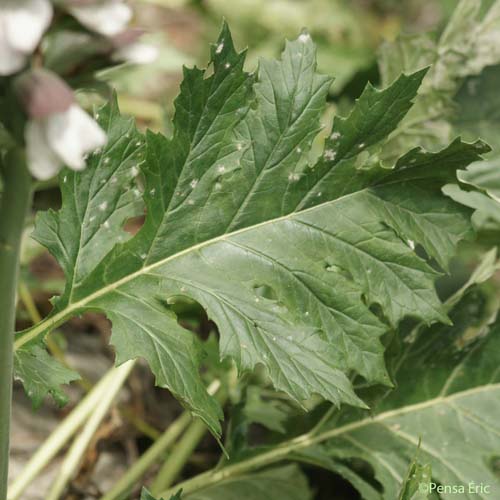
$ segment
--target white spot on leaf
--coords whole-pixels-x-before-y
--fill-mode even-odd
[[[336,157],[336,153],[335,151],[331,149],[328,149],[324,151],[324,158],[329,161],[334,161]]]

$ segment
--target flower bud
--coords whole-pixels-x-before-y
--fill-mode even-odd
[[[72,90],[56,75],[46,70],[39,69],[27,72],[16,79],[15,84],[15,89],[28,116],[29,120],[25,128],[25,137],[28,165],[31,172],[37,179],[48,179],[57,173],[64,164],[75,170],[85,169],[85,155],[90,152],[106,144],[106,135],[96,122],[84,111],[75,102]]]
[[[41,69],[37,69],[32,71],[28,71],[16,78],[14,85],[15,90],[22,105],[27,114],[31,118],[43,118],[49,115],[66,111],[74,102],[74,97],[73,92],[65,82],[53,73],[49,71]]]

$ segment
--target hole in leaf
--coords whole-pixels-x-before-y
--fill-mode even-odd
[[[211,321],[202,305],[188,296],[179,294],[170,296],[166,299],[158,299],[159,303],[171,314],[175,316],[177,322],[180,326],[197,334],[201,339],[206,340],[212,332],[218,332],[216,324]]]
[[[123,229],[128,233],[133,236],[137,233],[144,223],[145,216],[144,215],[140,215],[140,216],[133,217],[128,219],[124,224]]]

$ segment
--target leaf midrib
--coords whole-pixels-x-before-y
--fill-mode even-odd
[[[95,199],[104,187],[104,184],[98,187],[95,192],[91,192],[95,185],[97,177],[95,174],[91,180],[84,210],[81,218],[80,230],[78,240],[78,251],[75,258],[75,262],[72,275],[71,283],[68,289],[69,291],[68,303],[71,303],[74,291],[77,284],[76,280],[80,264],[80,261],[83,250],[88,243],[82,244],[84,226],[87,219],[90,202]],[[117,165],[109,176],[110,179],[120,168],[120,167],[140,150],[134,148],[129,154],[128,149],[132,143],[129,143],[125,149],[120,162],[116,162]],[[120,138],[106,150],[105,154],[102,154],[96,166],[96,171],[101,168],[105,157],[109,157],[120,142]],[[108,124],[106,130],[106,136],[109,138],[112,119],[111,113],[108,118]],[[76,185],[76,174],[73,176],[74,192],[77,192]],[[133,127],[129,122],[127,132],[133,131]],[[78,217],[77,203],[75,203],[75,209]],[[109,220],[110,215],[106,220]],[[96,235],[94,234],[92,238]]]
[[[48,317],[29,330],[15,341],[14,350],[18,349],[44,332],[48,333],[54,328],[61,324],[72,312],[84,307],[89,303],[139,276],[146,274],[150,271],[180,257],[209,245],[220,241],[224,241],[236,235],[284,220],[286,220],[298,214],[306,213],[320,208],[324,206],[333,204],[349,197],[360,194],[369,188],[365,188],[362,190],[354,192],[333,200],[327,201],[323,203],[298,212],[293,212],[289,214],[253,225],[245,227],[229,233],[225,233],[213,238],[189,247],[167,257],[142,268],[114,282],[109,284],[77,302],[69,304],[61,311],[53,315]]]
[[[225,241],[237,235],[262,227],[282,221],[287,220],[299,214],[304,214],[315,210],[319,210],[323,207],[335,204],[351,197],[358,196],[362,193],[368,192],[373,186],[368,186],[360,190],[349,193],[333,200],[326,201],[322,203],[306,209],[292,212],[288,214],[239,229],[230,233],[225,233],[182,250],[163,259],[159,260],[107,285],[77,302],[70,304],[58,313],[48,317],[27,331],[16,339],[14,345],[14,351],[20,348],[27,343],[36,339],[39,335],[46,334],[64,322],[72,313],[84,308],[88,304],[102,296],[110,292],[140,276],[147,274],[151,271],[169,262],[192,252],[221,241]],[[402,182],[396,179],[396,181],[388,182],[387,185]]]
[[[182,177],[187,165],[195,161],[198,157],[191,158],[191,156],[198,146],[206,137],[212,129],[216,121],[220,116],[220,112],[228,102],[241,87],[247,83],[246,77],[240,83],[222,103],[214,119],[198,139],[197,136],[199,128],[207,109],[210,99],[214,94],[212,93],[214,82],[213,77],[210,86],[209,96],[204,104],[190,142],[188,152],[182,163],[182,167],[178,173],[176,180],[176,188],[178,185],[179,181]],[[172,204],[175,197],[172,193],[172,195],[165,210],[165,212],[161,222],[155,230],[154,236],[146,256],[146,260],[149,258],[158,238],[158,235],[172,211]],[[221,83],[223,83],[231,74],[231,72],[225,75]],[[224,137],[228,134],[230,129],[228,129]],[[187,197],[187,195],[181,203],[182,204]],[[238,123],[244,118],[243,115]],[[244,73],[248,77],[249,76]]]
[[[242,202],[233,215],[227,226],[226,232],[231,230],[234,226],[235,221],[237,222],[241,212],[245,209],[255,190],[268,168],[269,162],[280,144],[282,143],[284,135],[293,127],[294,123],[300,119],[306,109],[321,87],[313,94],[302,108],[296,119],[291,124],[290,122],[294,108],[293,103],[295,103],[300,76],[294,82],[291,97],[289,100],[292,104],[288,110],[286,127],[281,130],[279,135],[264,163],[260,171],[254,180],[250,188],[247,192]],[[304,57],[304,45],[300,52],[301,56],[300,59],[299,74],[302,70]],[[273,86],[273,95],[275,104],[277,101],[275,88]],[[267,72],[264,64],[263,69]],[[269,73],[267,75],[270,80],[271,80]],[[278,115],[278,111],[276,107],[277,116]]]
[[[373,424],[383,424],[387,420],[442,404],[449,404],[453,401],[484,392],[500,389],[500,383],[482,385],[443,396],[439,395],[428,400],[387,411],[343,425],[318,434],[307,433],[284,443],[268,451],[233,465],[228,466],[216,471],[209,471],[197,477],[197,481],[190,487],[190,480],[179,484],[179,488],[185,488],[186,493],[191,493],[231,477],[246,473],[251,470],[275,463],[285,459],[292,453],[312,446]]]
[[[449,404],[449,402],[479,393],[492,390],[500,389],[500,383],[488,384],[482,385],[444,396],[439,395],[426,401],[405,406],[396,409],[383,412],[373,417],[369,417],[334,429],[318,435],[314,438],[312,444],[326,440],[367,425],[385,421],[391,418],[398,417],[410,413],[415,412],[441,404]]]

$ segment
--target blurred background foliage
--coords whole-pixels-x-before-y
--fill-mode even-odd
[[[282,51],[284,38],[294,39],[304,27],[308,29],[317,45],[319,71],[336,77],[330,95],[331,101],[348,106],[348,102],[359,95],[368,79],[376,84],[380,80],[377,64],[377,49],[384,40],[392,41],[402,32],[411,34],[432,30],[441,31],[459,0],[212,0],[134,0],[136,25],[147,30],[149,39],[162,49],[156,64],[138,67],[124,65],[107,72],[106,77],[119,89],[121,108],[136,115],[150,126],[157,128],[163,127],[164,110],[170,111],[182,76],[182,65],[194,65],[205,66],[208,58],[208,44],[216,39],[223,17],[229,22],[237,47],[248,48],[247,69],[256,69],[259,57],[275,57]],[[482,7],[488,8],[489,0]]]

